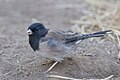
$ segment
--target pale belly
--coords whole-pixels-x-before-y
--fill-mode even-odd
[[[40,48],[39,51],[37,51],[38,54],[45,58],[55,61],[59,61],[60,62],[61,61],[70,54],[71,54],[73,49],[71,49],[73,48],[65,45],[66,44],[58,43],[60,44],[57,43],[53,45],[54,44],[49,45],[48,42],[44,42],[40,44]]]

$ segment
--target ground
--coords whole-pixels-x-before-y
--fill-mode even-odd
[[[90,9],[90,4],[87,3],[81,0],[18,0],[0,0],[0,76],[1,80],[57,80],[59,79],[51,78],[46,78],[46,76],[51,75],[56,75],[63,76],[80,79],[86,78],[89,79],[98,79],[105,78],[111,75],[115,78],[119,77],[120,75],[120,64],[119,60],[117,56],[120,50],[117,42],[106,36],[107,37],[101,38],[89,39],[81,42],[80,45],[74,55],[71,55],[71,59],[66,59],[62,62],[57,65],[52,71],[46,74],[43,73],[51,66],[51,62],[50,64],[44,64],[47,60],[42,57],[38,55],[33,51],[29,45],[28,41],[28,37],[26,33],[26,31],[29,25],[34,22],[40,22],[44,24],[47,28],[51,29],[62,30],[66,30],[64,31],[70,30],[73,25],[73,24],[68,23],[69,20],[76,20],[81,18],[81,16],[86,15],[82,13],[83,10],[87,10],[86,11]]]

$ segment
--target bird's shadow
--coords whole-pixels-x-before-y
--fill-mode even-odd
[[[79,70],[79,66],[76,60],[72,58],[65,58],[65,59],[57,64],[49,73],[59,73],[57,72],[62,73],[64,72],[65,73],[70,73],[70,71],[74,70],[74,68],[78,71]],[[46,70],[50,67],[56,62],[54,61],[50,61],[50,62],[46,64],[42,64],[42,67],[43,65]]]

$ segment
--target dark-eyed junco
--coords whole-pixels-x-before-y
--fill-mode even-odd
[[[47,71],[47,72],[51,70],[57,63],[62,61],[63,60],[67,57],[67,55],[71,54],[73,51],[74,53],[75,47],[78,43],[80,41],[88,38],[97,37],[101,37],[109,33],[111,33],[111,30],[104,31],[88,34],[84,34],[82,35],[78,33],[72,33],[70,34],[63,31],[53,31],[46,28],[45,28],[43,24],[39,23],[34,23],[32,24],[28,27],[28,28],[27,32],[29,36],[29,43],[33,50],[37,52],[38,52],[38,50],[40,55],[53,61],[55,61],[57,62],[53,64],[52,67],[50,67]]]

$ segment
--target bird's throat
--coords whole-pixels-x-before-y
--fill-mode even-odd
[[[38,37],[34,35],[30,35],[29,38],[29,43],[32,48],[34,51],[39,50],[39,43],[40,37]]]

